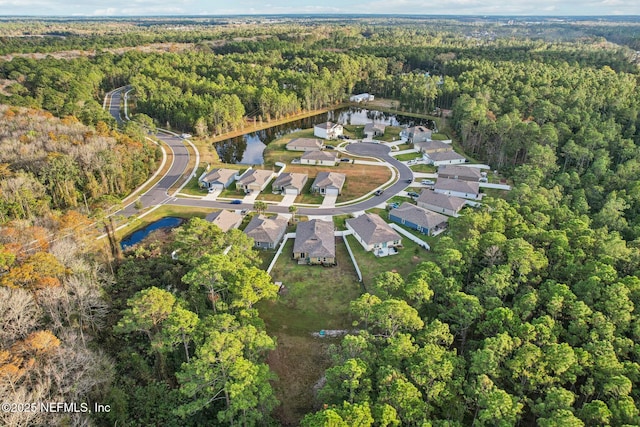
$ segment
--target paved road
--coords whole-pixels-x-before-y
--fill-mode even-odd
[[[182,139],[166,132],[159,132],[156,137],[166,143],[173,153],[173,162],[168,172],[150,189],[139,198],[144,208],[162,204],[184,206],[235,209],[253,209],[253,203],[244,203],[236,205],[221,201],[201,199],[177,198],[169,195],[168,190],[183,174],[187,170],[189,159],[189,154]],[[348,206],[320,208],[298,208],[298,213],[304,215],[335,215],[346,214],[370,209],[386,201],[406,188],[414,177],[410,168],[390,155],[390,146],[376,143],[361,142],[348,144],[345,148],[347,153],[361,156],[374,157],[385,161],[397,169],[399,174],[397,182],[386,189],[383,194]],[[131,87],[125,87],[114,90],[107,95],[106,106],[111,114],[119,124],[123,123],[120,112],[120,106],[122,95]],[[133,202],[116,213],[128,217],[137,213]],[[269,205],[268,212],[277,213],[288,213],[288,206]]]
[[[329,208],[309,208],[299,207],[297,213],[303,215],[338,215],[351,213],[370,209],[386,201],[403,190],[409,185],[406,181],[413,178],[413,173],[409,167],[389,155],[390,150],[388,146],[374,143],[355,143],[349,144],[346,148],[347,152],[357,155],[375,157],[386,161],[397,169],[399,173],[399,180],[394,184],[386,189],[381,196],[374,196],[367,200],[346,206],[342,206]],[[214,201],[198,199],[186,199],[171,197],[166,203],[172,205],[199,207],[235,209],[253,209],[253,204],[245,204],[233,205],[227,202]],[[268,212],[277,213],[288,213],[288,207],[284,206],[269,205]]]
[[[140,196],[140,201],[145,208],[165,203],[171,199],[168,193],[169,188],[178,180],[187,169],[189,160],[189,153],[182,139],[166,132],[157,132],[156,138],[166,143],[173,153],[173,161],[169,170],[153,187]],[[107,107],[110,113],[119,123],[123,123],[120,114],[120,101],[124,91],[130,89],[127,87],[115,89],[107,99]],[[116,213],[116,215],[123,215],[127,217],[137,214],[137,210],[134,206],[135,202],[133,202]]]

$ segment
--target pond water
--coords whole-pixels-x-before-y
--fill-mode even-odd
[[[135,245],[145,238],[153,231],[164,228],[174,228],[180,225],[184,222],[184,219],[175,217],[165,217],[149,224],[143,228],[136,231],[121,240],[120,245],[123,250]]]
[[[353,107],[346,107],[309,117],[270,127],[259,131],[247,133],[243,135],[216,143],[216,150],[221,160],[226,163],[235,163],[256,165],[264,162],[263,154],[264,150],[269,143],[289,133],[311,128],[317,124],[329,121],[336,123],[351,125],[363,125],[370,122],[386,124],[392,126],[405,126],[423,125],[433,130],[435,123],[431,120],[418,118]]]

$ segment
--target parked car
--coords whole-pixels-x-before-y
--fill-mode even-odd
[[[396,202],[392,203],[389,205],[391,208],[395,208],[394,209],[399,207],[399,204]]]
[[[180,138],[185,139],[191,138],[193,136],[190,134],[186,133],[182,133],[180,136]]]
[[[383,194],[384,190],[376,190],[374,194],[377,196],[379,196]]]
[[[415,192],[407,192],[407,195],[410,197],[415,198],[419,197],[419,194]]]
[[[431,180],[422,180],[421,183],[423,185],[435,185],[435,181]]]
[[[405,182],[409,184],[410,184],[414,181],[411,179],[406,179]]]
[[[233,200],[229,203],[232,204],[236,205],[238,204],[242,204],[242,201],[238,199],[234,199],[236,200]]]
[[[340,162],[351,162],[351,159],[347,158],[342,158],[341,157]]]
[[[332,150],[336,148],[332,145],[325,145],[325,148],[331,150]]]

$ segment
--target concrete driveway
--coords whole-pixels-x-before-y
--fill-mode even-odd
[[[323,208],[330,208],[335,207],[335,204],[338,196],[334,195],[325,195],[322,203],[320,207]]]
[[[278,204],[278,206],[289,206],[293,205],[294,202],[297,196],[298,195],[285,195],[283,199]]]
[[[259,191],[252,191],[251,193],[245,196],[242,200],[243,203],[249,203],[251,204],[255,202],[257,197],[260,193]]]

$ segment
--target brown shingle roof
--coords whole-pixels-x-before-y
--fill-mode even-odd
[[[268,218],[263,215],[257,215],[259,216],[254,216],[247,226],[244,231],[249,237],[253,238],[255,242],[261,242],[276,243],[283,234],[286,229],[287,223],[287,219],[279,216],[275,218]]]
[[[346,175],[340,173],[332,172],[319,172],[316,177],[311,187],[318,188],[325,188],[331,186],[341,189],[343,186],[346,179]]]
[[[251,169],[240,177],[241,178],[236,181],[242,185],[254,183],[254,182],[261,186],[271,179],[273,175],[272,171],[256,169]]]
[[[298,223],[296,230],[296,235],[293,252],[296,253],[305,253],[308,257],[329,258],[335,258],[336,252],[334,232],[334,226],[333,222],[314,219],[314,220]]]
[[[202,178],[202,182],[210,183],[211,182],[219,182],[223,184],[227,183],[231,177],[235,176],[238,172],[237,170],[227,169],[222,168],[218,169],[214,169],[208,173],[205,177]]]
[[[323,143],[321,140],[313,138],[295,138],[285,145],[287,149],[291,149],[295,147],[314,149],[319,150],[323,147]]]
[[[292,187],[302,191],[304,186],[307,181],[307,175],[300,173],[281,173],[272,184],[272,188],[277,188]]]
[[[300,158],[306,160],[327,161],[336,161],[338,156],[336,152],[331,151],[306,151]]]
[[[450,151],[454,149],[451,145],[438,140],[430,140],[428,141],[424,141],[414,142],[414,146],[418,147],[421,151],[425,152],[439,150],[446,151]]]
[[[391,241],[400,240],[401,236],[395,231],[379,216],[375,214],[365,214],[355,218],[348,219],[346,222],[360,237],[367,245],[379,243],[383,243]]]
[[[221,230],[226,232],[232,228],[237,227],[242,220],[242,215],[238,214],[238,213],[226,210],[222,210],[217,212],[212,213],[206,216],[205,220],[212,222],[218,226]]]

